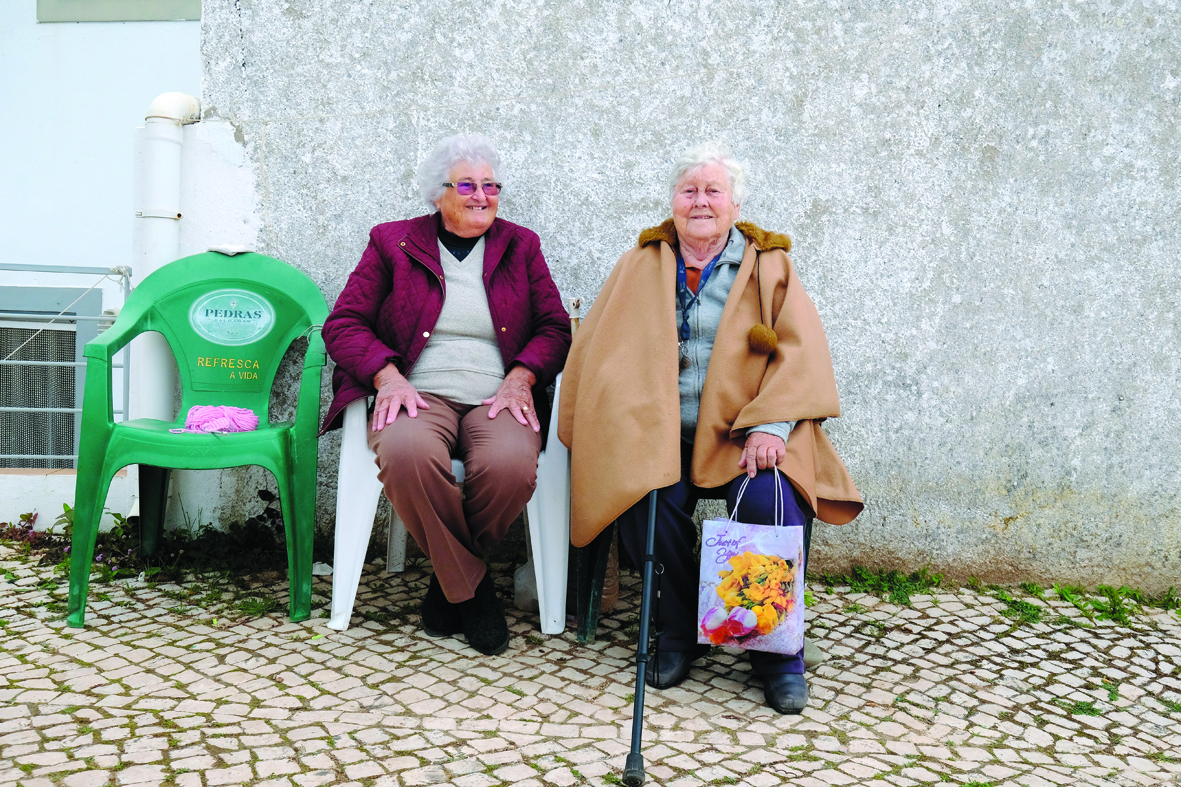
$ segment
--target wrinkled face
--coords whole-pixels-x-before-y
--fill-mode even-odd
[[[498,205],[498,196],[488,196],[480,188],[468,196],[461,196],[455,188],[447,188],[444,194],[435,204],[440,211],[445,229],[460,237],[473,238],[482,235],[491,225],[496,216]],[[459,162],[449,172],[449,182],[458,184],[464,180],[479,184],[495,182],[493,171],[490,165],[486,163]]]
[[[720,163],[712,163],[687,171],[677,183],[673,198],[673,219],[679,238],[695,243],[713,242],[728,233],[738,216],[740,207],[733,204],[733,195],[725,168]]]

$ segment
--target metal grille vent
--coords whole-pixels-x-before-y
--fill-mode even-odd
[[[75,416],[69,413],[19,412],[0,412],[0,453],[27,455],[59,455],[70,457],[74,451]],[[71,366],[5,366],[0,366],[0,406],[32,408],[75,408],[75,368]],[[76,333],[72,330],[44,330],[33,338],[36,328],[0,327],[0,358],[6,358],[24,342],[29,341],[10,360],[62,362],[74,362],[76,358]],[[0,459],[0,467],[17,468],[69,469],[75,466],[71,458],[57,459]]]

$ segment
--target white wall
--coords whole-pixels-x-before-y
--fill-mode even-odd
[[[0,4],[0,217],[0,262],[113,267],[132,264],[133,218],[133,139],[151,101],[162,92],[177,91],[201,95],[200,22],[82,23],[38,24],[33,0],[8,0]],[[42,511],[41,525],[50,524],[65,502],[73,502],[74,475],[59,470],[39,478],[0,472],[0,521],[30,510]],[[0,284],[91,287],[95,278],[52,275],[24,276],[0,271]],[[135,489],[132,476],[116,478],[107,503],[113,510],[127,512]],[[104,286],[104,309],[122,301],[116,285]]]
[[[942,0],[933,3],[902,0],[638,0],[355,2],[204,0],[204,116],[232,122],[258,170],[262,250],[307,271],[332,304],[363,251],[372,224],[420,214],[412,172],[439,137],[460,131],[484,131],[499,142],[505,166],[501,216],[536,231],[561,292],[590,304],[618,256],[669,214],[664,173],[689,143],[718,137],[750,165],[743,218],[793,237],[793,260],[824,321],[842,396],[842,417],[824,424],[866,499],[867,511],[851,526],[816,528],[814,567],[841,572],[858,563],[877,569],[928,567],[958,579],[1129,585],[1160,592],[1181,577],[1181,313],[1175,249],[1181,246],[1180,135],[1181,18],[1177,0]],[[321,440],[319,522],[333,522],[337,437]]]

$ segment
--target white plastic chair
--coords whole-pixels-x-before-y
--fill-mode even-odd
[[[367,444],[367,399],[360,399],[345,409],[338,485],[331,613],[327,627],[341,631],[348,629],[382,486],[378,480],[374,454]],[[542,633],[558,634],[564,631],[569,539],[569,454],[557,437],[557,404],[560,395],[561,375],[555,381],[555,399],[545,449],[539,456],[536,489],[526,508],[527,538],[531,557],[523,570],[531,568],[535,576]],[[392,511],[389,526],[387,560],[387,571],[402,571],[404,566],[407,533],[397,513]],[[459,482],[465,477],[461,460],[453,459],[453,472]]]

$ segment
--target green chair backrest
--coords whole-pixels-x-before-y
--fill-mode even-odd
[[[182,421],[193,405],[229,405],[252,409],[264,424],[268,421],[270,390],[284,353],[296,338],[309,334],[312,326],[322,326],[329,310],[318,286],[302,272],[277,259],[252,252],[231,256],[210,252],[178,259],[153,272],[133,291],[118,318],[135,320],[134,333],[157,331],[166,338],[175,356],[182,389],[182,402],[177,421]],[[309,344],[309,353],[322,346],[318,337]]]

